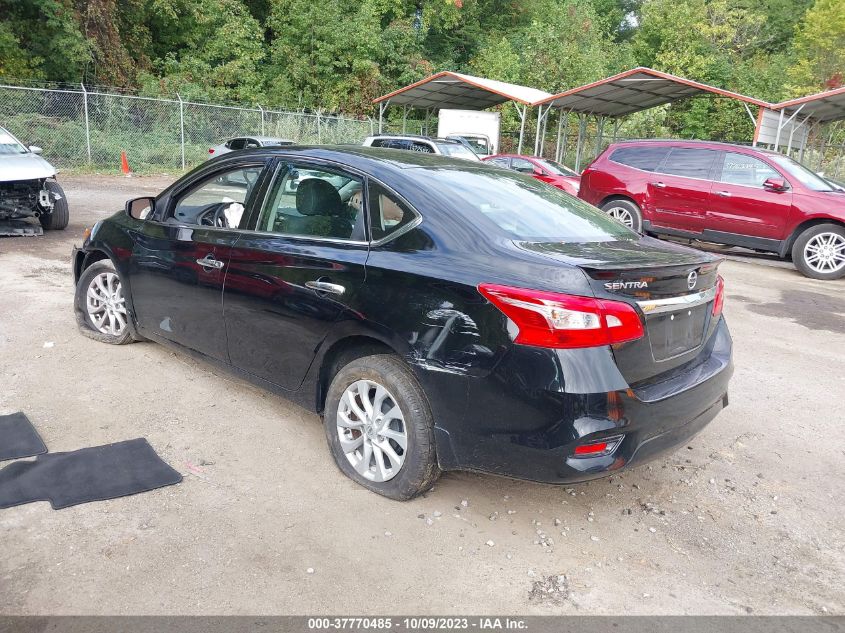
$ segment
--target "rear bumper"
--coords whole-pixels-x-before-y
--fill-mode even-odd
[[[536,390],[525,392],[520,403],[508,402],[515,397],[500,385],[497,393],[480,385],[469,388],[470,402],[462,423],[436,428],[437,446],[443,468],[481,471],[527,480],[563,484],[595,479],[656,458],[681,446],[705,427],[728,403],[728,384],[733,372],[731,339],[725,323],[721,320],[712,338],[696,363],[658,383],[632,389],[614,390],[610,401],[607,393],[576,394]],[[597,457],[574,457],[575,446],[621,435],[622,440],[611,454]],[[488,397],[493,402],[485,403],[477,398]]]

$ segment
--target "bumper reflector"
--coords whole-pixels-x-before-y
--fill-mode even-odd
[[[593,457],[607,455],[613,452],[621,442],[623,435],[608,438],[595,442],[580,445],[575,447],[574,452],[574,457]]]

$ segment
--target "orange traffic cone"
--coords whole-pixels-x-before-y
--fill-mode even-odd
[[[121,151],[121,170],[124,175],[128,177],[131,176],[132,173],[128,164],[127,156],[125,151]]]

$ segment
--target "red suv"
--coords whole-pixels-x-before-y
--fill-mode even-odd
[[[633,141],[612,144],[582,173],[579,196],[634,229],[647,233],[682,237],[776,253],[781,257],[791,256],[798,270],[806,276],[818,279],[836,279],[845,275],[845,192],[800,164],[779,153],[723,143],[694,141]]]
[[[574,196],[578,196],[580,177],[576,172],[561,164],[554,161],[538,157],[513,154],[497,154],[481,158],[483,161],[498,165],[509,169],[530,175],[536,179],[558,188]]]

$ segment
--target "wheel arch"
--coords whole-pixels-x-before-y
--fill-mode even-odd
[[[808,229],[821,224],[833,224],[845,228],[845,222],[836,218],[826,217],[816,217],[807,220],[798,225],[784,242],[781,248],[780,256],[785,257],[790,254],[796,241],[801,234]]]
[[[636,201],[633,197],[627,195],[619,194],[613,194],[605,197],[599,202],[597,206],[601,208],[605,205],[610,202],[617,201],[624,201],[629,202],[635,205],[640,211],[642,214],[642,208]]]
[[[89,251],[77,250],[73,264],[74,280],[76,284],[85,270],[96,262],[111,258],[104,250],[94,249]]]

